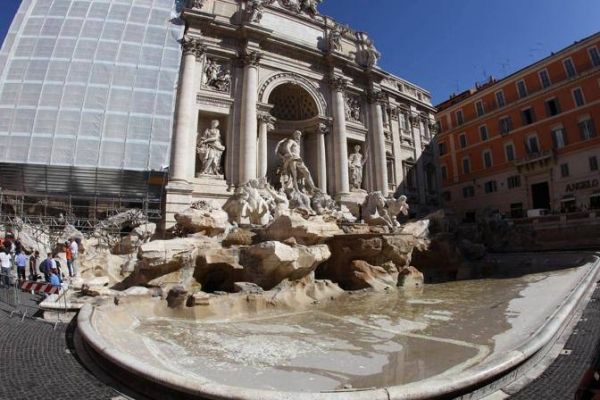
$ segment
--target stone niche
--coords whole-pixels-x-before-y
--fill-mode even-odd
[[[214,113],[199,113],[198,118],[198,126],[196,140],[194,141],[195,151],[195,155],[193,189],[194,196],[197,194],[203,194],[203,198],[216,199],[219,203],[223,203],[232,194],[227,191],[227,184],[225,178],[228,173],[226,166],[227,151],[232,151],[227,141],[227,134],[229,127],[228,116]],[[218,172],[213,170],[208,173],[203,173],[203,162],[198,152],[198,146],[200,138],[204,137],[206,131],[211,128],[212,121],[218,121],[218,127],[220,134],[220,143],[224,148],[223,152],[220,158]]]

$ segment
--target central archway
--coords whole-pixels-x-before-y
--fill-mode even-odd
[[[299,130],[304,133],[301,143],[301,155],[317,185],[322,188],[326,188],[326,178],[318,172],[324,167],[325,146],[322,135],[317,135],[320,119],[325,114],[324,100],[316,88],[302,78],[294,75],[278,75],[278,79],[267,81],[260,93],[260,97],[263,102],[270,105],[270,115],[276,119],[272,131],[268,135],[266,148],[267,158],[266,179],[277,187],[279,183],[277,172],[281,162],[276,155],[276,147],[281,140],[291,137],[294,131]]]

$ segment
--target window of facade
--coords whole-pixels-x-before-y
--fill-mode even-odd
[[[560,149],[566,146],[567,142],[566,132],[565,131],[564,127],[560,126],[562,127],[556,127],[552,129],[552,136],[553,144],[555,149]]]
[[[505,153],[507,162],[514,161],[516,156],[515,155],[515,149],[513,144],[511,143],[505,145]]]
[[[475,195],[475,190],[474,186],[465,186],[467,187],[463,187],[463,197],[466,198],[474,197]]]
[[[502,135],[507,134],[512,130],[512,120],[510,116],[508,116],[499,119],[499,131]]]
[[[592,138],[597,136],[595,135],[597,135],[595,126],[593,121],[590,117],[579,122],[578,126],[582,140],[587,140]]]
[[[565,163],[560,165],[561,177],[566,178],[564,177],[569,177],[569,167],[568,163]]]
[[[475,103],[477,116],[479,117],[483,116],[485,112],[483,103],[482,101],[478,101]]]
[[[541,86],[543,89],[547,88],[552,85],[551,84],[550,78],[547,70],[546,69],[539,71],[539,75]]]
[[[526,84],[524,80],[521,80],[517,82],[517,88],[518,90],[519,98],[523,98],[527,96],[527,89]]]
[[[512,189],[516,188],[521,187],[521,176],[519,175],[515,175],[507,178],[507,185],[508,189]]]
[[[460,135],[459,136],[459,143],[462,149],[463,148],[467,147],[467,139],[466,134],[462,134]]]
[[[447,167],[444,165],[442,165],[441,168],[441,175],[443,180],[446,181],[448,178]]]
[[[553,98],[545,101],[546,113],[548,117],[557,116],[560,112],[560,106],[559,102],[557,98]]]
[[[471,169],[470,168],[470,162],[469,158],[464,158],[462,161],[463,173],[465,174],[469,174]]]
[[[445,155],[447,152],[446,143],[444,142],[440,143],[438,145],[439,154],[441,155]]]
[[[588,48],[588,51],[592,65],[596,67],[599,66],[600,66],[600,52],[599,52],[597,47],[596,46]]]
[[[535,113],[533,108],[529,107],[521,111],[521,113],[522,121],[523,125],[527,125],[531,124],[536,121],[535,120]]]
[[[568,59],[563,60],[563,64],[567,77],[570,78],[574,77],[576,74],[576,70],[572,59],[570,58],[566,58]]]
[[[480,133],[480,137],[482,141],[487,141],[489,137],[487,125],[481,125],[479,129]]]
[[[496,99],[497,104],[499,108],[502,107],[504,107],[506,103],[505,102],[504,92],[501,90],[495,93]]]
[[[600,194],[594,194],[596,195],[590,196],[590,204],[589,208],[593,210],[596,210],[600,209]]]
[[[585,101],[582,89],[580,88],[574,88],[572,92],[574,101],[576,106],[576,107],[580,107],[584,105],[585,105]]]
[[[536,154],[540,152],[538,139],[536,135],[532,135],[527,138],[526,145],[528,154]]]
[[[492,156],[491,151],[487,150],[486,149],[483,153],[483,159],[484,167],[487,168],[491,168],[493,163],[492,162]]]
[[[458,110],[455,115],[456,115],[457,126],[458,125],[462,125],[464,122],[464,117],[463,112],[462,110]]]
[[[589,161],[590,171],[598,171],[599,167],[598,166],[598,160],[597,156],[593,156],[589,158]]]
[[[497,184],[495,180],[493,180],[485,182],[484,187],[485,193],[493,193],[497,191]]]

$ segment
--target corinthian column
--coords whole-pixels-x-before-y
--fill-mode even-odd
[[[318,127],[317,132],[317,171],[318,187],[323,193],[327,193],[327,179],[326,162],[326,158],[325,135],[328,133],[329,129],[326,125],[321,123]]]
[[[274,129],[274,125],[275,119],[271,115],[267,114],[262,114],[258,116],[259,122],[258,152],[258,178],[262,178],[266,177],[267,173],[268,165],[268,133]]]
[[[371,137],[372,148],[371,150],[374,175],[372,180],[375,190],[381,191],[384,196],[388,196],[388,181],[385,146],[385,139],[383,119],[382,103],[384,99],[381,91],[370,90],[368,94],[367,99],[370,105],[369,134]]]
[[[170,170],[171,181],[184,183],[189,181],[194,176],[193,171],[189,171],[188,165],[191,165],[189,147],[195,147],[194,136],[192,129],[197,119],[195,112],[196,92],[195,77],[196,59],[204,52],[205,48],[198,39],[192,38],[185,36],[182,42],[183,53],[182,64],[182,71],[179,83],[176,112],[175,113],[175,129],[173,143],[173,149]]]
[[[241,108],[241,118],[239,142],[239,168],[238,183],[243,184],[257,177],[257,130],[258,70],[258,66],[261,56],[260,52],[252,51],[242,53],[241,60],[244,66]]]
[[[332,91],[333,125],[333,134],[334,174],[335,178],[334,185],[334,191],[336,196],[344,195],[349,193],[348,160],[345,105],[344,92],[347,86],[346,79],[334,75],[330,78],[330,82]]]

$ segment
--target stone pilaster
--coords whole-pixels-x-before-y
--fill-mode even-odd
[[[177,105],[175,113],[175,127],[172,157],[170,165],[170,182],[185,185],[194,177],[194,170],[190,171],[189,166],[194,164],[189,160],[191,152],[189,152],[189,147],[195,147],[195,129],[194,129],[197,119],[195,103],[196,101],[196,86],[195,82],[196,68],[196,61],[204,52],[205,48],[200,40],[195,38],[184,37],[182,44],[183,55],[182,62],[182,71],[178,90]]]
[[[262,178],[266,177],[267,173],[268,165],[268,133],[274,129],[275,119],[271,115],[267,114],[260,114],[258,117],[259,122],[259,126],[258,147],[258,178]]]
[[[241,110],[241,118],[239,144],[239,165],[238,184],[243,184],[253,179],[257,179],[257,126],[258,76],[258,67],[261,57],[261,53],[257,51],[244,51],[240,58],[243,65],[243,80]]]
[[[347,85],[347,81],[342,77],[333,75],[330,79],[330,83],[332,95],[333,121],[333,138],[334,170],[334,193],[338,198],[349,193],[350,189],[349,184],[347,135],[346,126],[345,100],[344,95]]]
[[[329,127],[322,123],[318,125],[317,134],[317,173],[318,187],[322,192],[327,193],[327,180],[326,155],[325,136],[329,131]]]
[[[384,102],[384,96],[382,91],[372,89],[368,91],[367,98],[369,105],[369,111],[370,115],[369,122],[369,131],[371,148],[370,150],[371,162],[373,166],[374,175],[371,182],[374,190],[379,191],[386,197],[388,194],[388,180],[385,145],[385,138],[383,118],[382,102]]]

